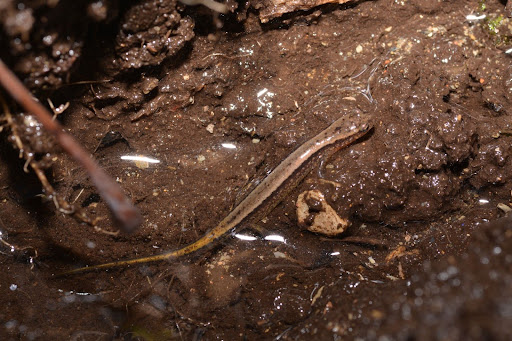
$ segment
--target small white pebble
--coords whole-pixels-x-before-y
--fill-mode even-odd
[[[512,211],[512,208],[511,207],[507,205],[502,203],[498,203],[497,206],[497,208],[501,210],[506,213]]]
[[[15,284],[11,284],[9,288],[10,288],[11,291],[15,291],[16,290],[18,286]]]
[[[357,53],[361,53],[363,51],[363,47],[360,45],[359,44],[356,48],[356,51]]]
[[[209,133],[213,133],[214,129],[214,124],[208,124],[206,128],[206,129]]]
[[[256,144],[260,142],[260,139],[256,138],[253,138],[252,141],[253,144]]]
[[[205,156],[203,155],[199,155],[197,158],[198,162],[202,162],[205,161]]]
[[[11,329],[15,328],[18,323],[16,320],[11,320],[7,322],[4,325],[6,329]]]
[[[285,254],[281,252],[278,251],[274,252],[275,259],[276,258],[287,258]]]

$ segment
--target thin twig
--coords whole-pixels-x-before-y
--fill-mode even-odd
[[[102,169],[98,165],[80,145],[68,134],[63,129],[59,122],[52,119],[51,113],[39,103],[35,101],[29,91],[4,63],[0,59],[0,83],[21,106],[26,110],[36,116],[48,132],[53,134],[63,149],[85,168],[100,194],[107,203],[116,217],[121,222],[124,232],[130,232],[140,225],[142,219],[139,211],[134,207],[129,199],[125,196],[117,183]]]

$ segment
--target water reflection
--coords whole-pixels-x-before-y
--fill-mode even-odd
[[[286,239],[283,236],[274,234],[275,235],[269,235],[264,237],[265,240],[270,241],[275,241],[279,242],[286,243]]]
[[[150,157],[142,155],[123,155],[122,157],[121,155],[121,160],[128,161],[133,161],[136,167],[140,169],[145,169],[149,168],[150,164],[156,164],[160,163],[160,160]]]
[[[235,144],[231,143],[223,143],[220,145],[224,148],[229,149],[235,149],[237,148]]]
[[[257,112],[264,112],[267,118],[271,119],[273,117],[274,113],[272,110],[273,106],[272,98],[273,99],[275,95],[276,94],[268,90],[267,88],[263,88],[263,89],[257,92],[257,100],[259,104],[258,109],[257,107]]]
[[[254,241],[258,239],[257,237],[248,235],[239,234],[235,234],[234,236],[239,239],[241,240],[248,241]]]
[[[142,162],[153,163],[155,164],[160,163],[160,160],[152,158],[147,156],[139,155],[124,155],[120,157],[122,158],[120,159],[124,160],[138,162]]]
[[[480,15],[470,14],[466,16],[466,20],[470,21],[470,22],[474,21],[478,21],[483,20],[487,17],[486,16],[485,14]]]
[[[269,241],[274,241],[284,243],[286,244],[286,240],[283,236],[275,234],[271,234],[264,237],[263,238],[264,240]],[[238,233],[233,236],[241,240],[248,241],[254,241],[258,239],[257,237],[251,235],[247,235]]]
[[[69,304],[77,302],[81,302],[88,303],[96,301],[99,299],[99,295],[86,292],[80,292],[71,290],[69,291],[65,291],[61,289],[58,289],[58,292],[62,294],[59,301],[65,304]]]

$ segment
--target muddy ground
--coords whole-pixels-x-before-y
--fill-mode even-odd
[[[3,340],[174,340],[367,339],[400,340],[510,339],[512,318],[512,232],[506,212],[511,209],[512,135],[510,96],[512,89],[512,24],[503,1],[359,1],[272,12],[271,1],[227,1],[228,14],[219,14],[203,6],[190,7],[174,0],[108,1],[6,1],[0,2],[0,57],[15,71],[37,98],[51,109],[66,128],[119,183],[143,214],[144,224],[132,235],[122,234],[83,168],[66,156],[29,113],[23,112],[5,92],[4,122],[0,153],[0,291],[0,335]],[[363,138],[333,154],[326,151],[307,176],[271,207],[205,249],[179,259],[61,277],[58,273],[78,267],[163,253],[193,242],[223,219],[255,186],[293,150],[344,115],[373,127]],[[341,235],[333,237],[309,232],[297,222],[296,205],[300,194],[310,190],[321,192],[334,217],[351,222]],[[27,160],[45,173],[51,188],[42,186]],[[126,156],[146,156],[159,162],[124,160]],[[322,203],[310,202],[313,214]],[[74,208],[64,210],[63,201]]]

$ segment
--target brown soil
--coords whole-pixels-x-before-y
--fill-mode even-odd
[[[512,26],[503,2],[394,0],[348,2],[344,5],[328,4],[272,16],[256,1],[227,2],[230,13],[219,15],[204,7],[188,7],[176,0],[106,1],[8,1],[0,3],[0,57],[17,73],[44,105],[50,98],[55,108],[70,102],[58,119],[120,184],[144,215],[144,224],[132,235],[121,234],[84,170],[59,150],[29,113],[23,113],[5,93],[1,94],[16,119],[4,129],[0,154],[0,292],[0,338],[4,340],[173,340],[368,339],[391,340],[511,339],[512,335],[512,221],[505,214],[512,200],[511,48]],[[177,260],[62,277],[55,274],[77,267],[162,253],[193,242],[218,223],[261,179],[293,150],[343,115],[352,115],[372,125],[369,135],[322,161],[272,210],[255,224],[242,223],[235,231],[204,250]],[[352,223],[338,238],[321,236],[298,228],[295,204],[301,192],[318,189],[338,215]],[[32,171],[25,172],[11,130],[16,129],[25,148],[45,173],[58,196],[75,207],[75,215],[58,208]],[[159,164],[121,160],[122,155],[144,155],[158,160]]]

